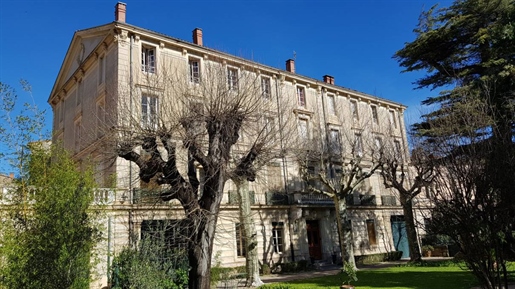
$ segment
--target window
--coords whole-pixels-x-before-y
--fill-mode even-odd
[[[267,99],[269,99],[271,96],[271,83],[270,78],[266,77],[262,77],[261,80],[262,96]]]
[[[284,249],[284,223],[282,222],[272,222],[272,242],[273,248],[275,253],[282,253]]]
[[[338,129],[330,129],[329,136],[329,149],[332,154],[339,154],[341,153],[341,149],[340,134]]]
[[[359,120],[358,109],[358,105],[356,101],[351,101],[351,112],[353,119],[353,121],[357,121]]]
[[[281,166],[277,163],[270,163],[267,167],[267,181],[268,189],[273,190],[279,190],[283,189],[282,175],[282,171]]]
[[[382,141],[383,140],[379,137],[375,137],[374,140],[375,145],[375,149],[379,152],[381,151],[383,146]]]
[[[355,155],[361,157],[363,154],[363,149],[362,138],[361,134],[355,134],[355,138],[354,151]]]
[[[80,108],[81,106],[83,95],[83,81],[81,80],[79,80],[77,84],[77,90],[75,91],[76,99],[76,104],[77,108]]]
[[[239,223],[236,223],[235,226],[236,241],[237,255],[239,257],[245,257],[246,255],[246,242],[243,230],[243,226]]]
[[[400,141],[396,140],[394,142],[394,149],[395,157],[402,161],[403,157],[401,145]]]
[[[372,219],[368,219],[367,221],[366,219],[366,224],[368,235],[368,239],[369,245],[373,246],[377,245],[376,232],[375,225],[375,221]]]
[[[147,47],[143,46],[142,49],[142,54],[141,58],[142,64],[142,71],[144,72],[151,73],[155,73],[155,49],[151,47]]]
[[[227,72],[228,82],[228,86],[230,90],[236,90],[238,87],[238,70],[234,68],[228,68]]]
[[[101,138],[104,134],[105,124],[106,118],[105,120],[106,115],[105,110],[105,100],[103,99],[99,101],[98,101],[96,105],[96,117],[97,125],[96,123],[97,134],[97,138]]]
[[[397,128],[397,124],[395,112],[394,110],[390,110],[389,112],[390,118],[390,124],[391,124],[393,128]]]
[[[105,60],[104,56],[100,56],[99,58],[98,65],[98,85],[104,84],[105,80]]]
[[[303,87],[297,86],[297,91],[298,105],[304,107],[306,106],[306,104],[305,89]]]
[[[75,152],[79,152],[81,148],[82,127],[81,123],[81,119],[79,118],[76,122],[75,120],[74,129],[74,136],[75,148]]]
[[[302,140],[309,140],[309,124],[307,119],[301,118],[298,121],[299,135]]]
[[[189,62],[189,73],[190,81],[194,83],[200,83],[200,61],[196,59],[190,59]]]
[[[373,121],[376,124],[378,124],[379,120],[378,122],[378,114],[377,107],[375,106],[371,106],[371,109]]]
[[[264,117],[264,121],[265,137],[268,139],[274,139],[275,137],[275,122],[273,117]]]
[[[170,220],[143,220],[141,223],[141,241],[145,242],[149,242],[152,244],[158,244],[161,246],[154,246],[153,248],[160,251],[160,254],[156,254],[161,258],[171,258],[174,256],[169,256],[170,253],[177,255],[178,251],[177,250],[178,248],[182,249],[186,248],[189,235],[188,221],[168,219]],[[164,240],[164,246],[161,244]]]
[[[332,95],[328,95],[327,105],[328,109],[328,113],[331,115],[335,115],[336,114],[335,105],[335,97]]]
[[[141,123],[144,129],[153,129],[157,128],[158,120],[158,99],[155,97],[143,95],[141,101],[142,115]]]

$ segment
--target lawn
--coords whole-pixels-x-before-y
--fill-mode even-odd
[[[460,289],[469,289],[477,284],[473,275],[469,272],[454,264],[447,264],[443,266],[423,266],[419,267],[405,266],[393,267],[382,269],[365,269],[358,271],[358,281],[352,283],[358,289],[439,289],[445,288]],[[327,288],[338,289],[344,279],[342,273],[336,275],[293,281],[286,283],[277,283],[268,285],[261,288],[288,289]]]

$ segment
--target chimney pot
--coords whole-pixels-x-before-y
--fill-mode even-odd
[[[126,21],[126,3],[120,2],[118,2],[115,6],[115,21],[125,23]]]
[[[329,75],[324,75],[323,77],[323,81],[326,83],[333,85],[334,85],[334,77]]]
[[[14,173],[11,172],[9,175],[9,178],[14,179]]]
[[[286,62],[286,69],[288,72],[295,73],[295,61],[292,59],[288,59]]]
[[[193,31],[193,43],[199,45],[199,46],[203,46],[203,38],[202,29],[198,28],[195,28]]]

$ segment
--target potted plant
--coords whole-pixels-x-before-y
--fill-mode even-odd
[[[356,287],[352,285],[351,286],[351,282],[354,282],[358,280],[356,271],[357,271],[355,267],[348,262],[344,262],[342,270],[345,274],[346,279],[340,287],[340,289],[353,289]]]
[[[425,257],[430,257],[432,256],[432,252],[434,249],[435,248],[431,245],[423,245],[422,248],[422,252]]]

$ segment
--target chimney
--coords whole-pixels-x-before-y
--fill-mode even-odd
[[[323,81],[328,84],[334,85],[334,77],[329,75],[324,75],[323,77]]]
[[[203,40],[202,33],[202,29],[198,28],[195,28],[193,31],[193,43],[199,45],[199,46],[203,46]]]
[[[295,61],[292,59],[288,59],[286,62],[286,69],[288,72],[295,73]]]
[[[126,21],[126,3],[120,2],[118,2],[115,6],[115,21],[125,23]]]
[[[9,178],[14,179],[14,173],[11,172],[9,175]]]

